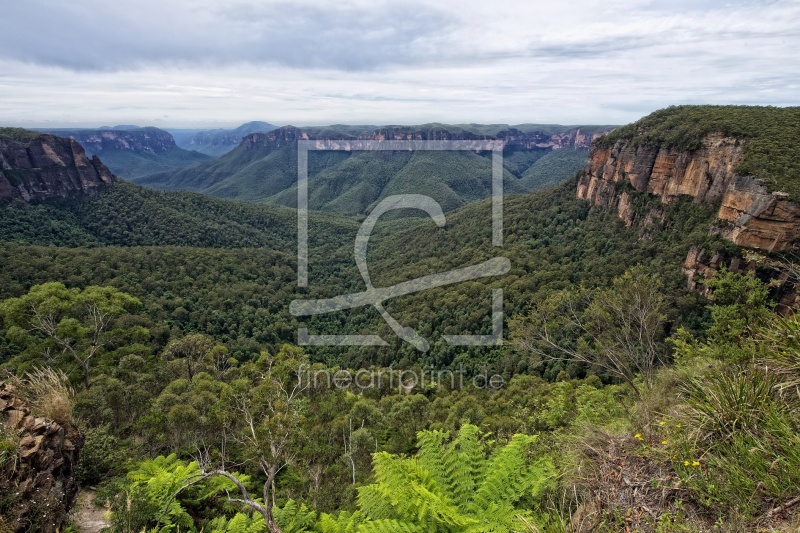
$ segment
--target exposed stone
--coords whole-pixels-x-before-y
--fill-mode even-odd
[[[621,219],[624,220],[627,226],[631,226],[633,222],[633,207],[630,195],[626,192],[624,192],[619,196],[618,209],[618,214]]]
[[[762,249],[770,252],[795,247],[800,236],[800,204],[790,200],[783,192],[771,192],[751,178],[736,176],[724,197],[718,216],[722,220],[732,222],[732,227],[727,231],[723,232],[723,236],[740,246]]]
[[[64,198],[80,194],[93,194],[114,182],[115,178],[109,169],[95,156],[89,160],[80,144],[74,140],[43,134],[25,144],[0,137],[0,199],[16,199],[28,202],[56,198]]]
[[[2,516],[6,528],[11,531],[34,531],[48,533],[62,531],[69,511],[75,503],[78,492],[75,474],[79,451],[83,444],[83,437],[76,427],[68,423],[64,425],[39,417],[32,416],[26,403],[16,396],[15,387],[0,381],[0,402],[4,416],[0,416],[0,428],[7,439],[17,439],[17,459],[0,463],[0,494],[11,497],[11,504]]]
[[[76,140],[88,153],[102,156],[104,151],[131,151],[139,153],[162,153],[176,148],[175,140],[169,132],[153,127],[146,127],[137,129],[125,130],[53,130],[56,134]]]
[[[706,137],[701,148],[694,151],[683,151],[672,148],[654,148],[635,146],[628,142],[619,142],[610,148],[592,147],[588,164],[578,180],[577,197],[590,200],[595,204],[616,207],[619,215],[629,226],[632,222],[631,199],[625,188],[632,187],[636,192],[657,195],[664,204],[679,196],[690,195],[697,204],[721,205],[717,218],[727,223],[718,233],[738,245],[772,252],[796,248],[800,243],[800,204],[789,200],[786,194],[779,192],[770,192],[752,177],[737,175],[735,170],[742,160],[744,145],[739,139],[712,133]]]

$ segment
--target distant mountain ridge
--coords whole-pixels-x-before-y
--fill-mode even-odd
[[[155,173],[186,167],[210,159],[207,155],[185,150],[177,146],[174,138],[169,132],[155,127],[116,126],[97,129],[49,129],[48,133],[74,139],[83,146],[89,156],[98,155],[115,174],[126,179],[133,179]]]
[[[402,126],[390,125],[378,127],[372,126],[351,126],[299,127],[287,126],[264,133],[255,133],[242,140],[242,145],[248,144],[276,148],[300,139],[309,140],[405,140],[504,140],[507,150],[542,148],[575,148],[588,150],[593,140],[612,130],[614,126],[592,126],[558,127],[562,131],[532,130],[524,131],[508,125],[491,133],[482,130],[492,131],[491,127],[457,125],[453,126],[435,123],[416,126]]]
[[[215,157],[223,155],[233,149],[241,143],[243,137],[253,133],[265,133],[276,129],[279,127],[263,121],[251,121],[233,129],[220,128],[207,130],[191,130],[175,129],[169,130],[180,148],[197,151]]]
[[[169,151],[177,146],[174,139],[170,133],[164,130],[154,127],[121,126],[103,127],[96,130],[86,129],[51,129],[46,132],[65,137],[69,137],[79,142],[87,152],[93,155],[103,155],[103,152],[115,150],[129,150],[141,152],[159,153]]]
[[[218,159],[184,169],[152,175],[134,181],[140,184],[161,190],[187,190],[224,198],[292,206],[296,201],[297,161],[297,140],[477,140],[498,139],[504,141],[505,184],[507,193],[523,193],[557,183],[574,175],[585,163],[585,157],[593,140],[612,129],[608,126],[575,127],[546,125],[540,130],[526,124],[526,131],[503,125],[456,125],[427,124],[418,126],[365,126],[283,127],[268,132],[247,134],[238,147]],[[374,151],[370,152],[321,151],[313,153],[309,161],[310,182],[309,205],[313,209],[343,214],[363,214],[383,196],[401,192],[438,191],[446,211],[489,196],[490,157],[468,151],[431,153]],[[547,174],[539,173],[539,167],[546,163]]]

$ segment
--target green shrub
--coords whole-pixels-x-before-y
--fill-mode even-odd
[[[755,367],[743,371],[738,369],[712,372],[706,376],[691,379],[682,388],[687,397],[687,424],[692,431],[683,455],[692,459],[691,463],[677,468],[679,473],[698,494],[701,502],[720,515],[740,515],[747,518],[760,514],[775,501],[783,501],[795,495],[800,482],[800,423],[792,406],[776,398],[777,376],[761,368]]]
[[[109,476],[118,474],[126,459],[126,455],[117,438],[109,433],[109,426],[101,426],[84,430],[85,442],[80,452],[77,468],[77,478],[80,485],[93,485],[98,483]]]
[[[21,128],[5,127],[0,127],[0,139],[14,141],[27,145],[32,140],[39,137],[41,134],[37,132]]]

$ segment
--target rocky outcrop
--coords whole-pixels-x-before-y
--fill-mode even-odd
[[[595,204],[615,207],[628,225],[632,223],[630,204],[630,194],[643,193],[658,196],[664,204],[677,197],[687,195],[693,197],[697,204],[721,205],[718,214],[720,234],[737,245],[774,252],[795,248],[800,244],[800,205],[790,200],[784,193],[769,191],[753,177],[737,175],[736,169],[743,159],[744,144],[742,140],[718,134],[706,135],[700,150],[684,151],[673,148],[656,148],[636,145],[630,141],[620,141],[610,147],[596,146],[591,149],[588,164],[578,180],[577,197],[590,200]]]
[[[112,184],[115,179],[110,170],[95,156],[89,159],[81,145],[74,140],[47,134],[42,134],[33,139],[26,141],[13,140],[0,137],[0,199],[17,199],[25,201],[42,200],[53,198],[63,198],[81,194],[92,194]]]
[[[166,152],[176,148],[175,140],[169,132],[153,127],[146,127],[127,130],[110,129],[92,130],[50,130],[51,133],[76,140],[91,155],[101,155],[107,151],[130,151],[138,153],[147,153],[156,154]]]
[[[770,192],[761,184],[749,177],[735,176],[724,197],[718,215],[719,219],[731,223],[728,227],[723,229],[723,235],[738,245],[770,251],[780,251],[797,247],[800,236],[800,204],[789,199],[787,194],[780,192]]]
[[[4,449],[16,447],[16,453],[6,451],[0,459],[0,511],[5,527],[13,531],[57,532],[62,530],[68,513],[77,498],[76,468],[79,451],[83,444],[83,437],[76,427],[69,423],[61,424],[33,415],[25,401],[17,396],[15,388],[7,383],[0,382],[0,436],[7,444]]]
[[[800,294],[798,290],[797,277],[787,265],[779,261],[758,261],[753,257],[747,257],[755,254],[748,254],[744,257],[738,256],[729,256],[719,250],[711,252],[698,247],[692,247],[687,254],[682,270],[687,279],[688,288],[707,296],[711,295],[711,289],[701,282],[711,278],[723,267],[729,271],[741,274],[751,273],[755,275],[768,285],[772,296],[777,303],[776,311],[785,315],[789,314],[800,308]]]

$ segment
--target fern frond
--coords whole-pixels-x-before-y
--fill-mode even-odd
[[[282,508],[277,507],[273,508],[273,514],[277,523],[285,533],[304,533],[311,530],[316,522],[316,512],[307,508],[305,504],[298,505],[294,500],[289,499]]]
[[[511,442],[495,452],[488,465],[485,478],[474,494],[473,509],[488,509],[491,504],[511,504],[530,489],[534,482],[534,473],[527,463],[527,452],[535,441],[536,437],[518,434],[513,436]]]
[[[357,528],[357,533],[428,533],[429,531],[411,523],[395,520],[383,520],[369,521],[362,524]]]
[[[261,515],[257,513],[250,515],[243,513],[238,513],[228,521],[223,517],[215,519],[209,523],[210,533],[267,533],[267,528],[266,523]]]
[[[476,489],[486,470],[488,462],[484,445],[480,441],[480,431],[475,425],[466,424],[461,427],[458,435],[448,446],[446,454],[448,458],[446,467],[450,481],[450,488],[454,501],[465,502],[472,500]]]
[[[357,533],[359,525],[365,522],[368,518],[361,512],[357,511],[353,513],[342,511],[336,517],[324,513],[320,516],[320,520],[315,529],[320,533]]]

